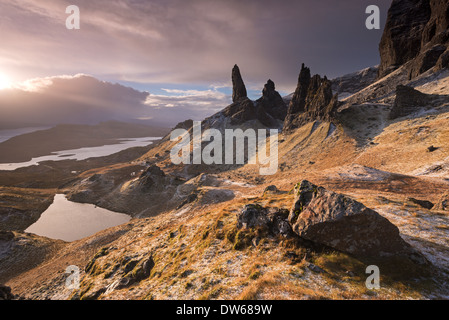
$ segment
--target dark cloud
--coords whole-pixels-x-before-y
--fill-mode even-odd
[[[207,84],[218,81],[227,81],[230,68],[236,63],[240,65],[248,82],[261,85],[270,77],[285,89],[292,90],[301,62],[305,62],[318,72],[332,77],[378,63],[377,45],[382,31],[370,31],[365,28],[365,8],[373,1],[359,0],[281,0],[277,1],[269,0],[162,0],[158,1],[120,0],[45,0],[39,1],[19,0],[0,3],[0,8],[3,17],[8,17],[2,24],[1,33],[2,43],[0,69],[4,66],[14,72],[36,76],[84,73],[124,80],[148,82]],[[65,30],[65,7],[70,4],[79,5],[81,12],[81,31]],[[383,23],[391,0],[374,1],[381,8]],[[14,68],[14,63],[18,66],[28,66],[28,70]]]

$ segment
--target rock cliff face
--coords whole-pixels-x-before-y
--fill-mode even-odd
[[[409,77],[413,78],[426,71],[436,66],[437,70],[448,67],[449,53],[448,49],[449,41],[449,3],[445,0],[394,0],[389,10],[385,29],[379,47],[381,58],[381,62],[379,70],[379,77],[383,77],[396,69],[405,63],[410,62],[409,69]]]
[[[338,95],[333,95],[332,86],[332,82],[325,77],[323,78],[319,75],[315,75],[311,78],[310,69],[304,66],[303,63],[300,74],[297,87],[290,103],[285,121],[283,130],[287,132],[299,127],[311,121],[319,120],[328,121],[332,120],[338,106]]]

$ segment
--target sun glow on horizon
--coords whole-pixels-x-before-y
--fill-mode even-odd
[[[0,90],[10,88],[12,84],[10,80],[5,74],[1,73],[0,74]]]

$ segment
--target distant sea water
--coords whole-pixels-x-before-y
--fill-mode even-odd
[[[139,138],[134,138],[118,139],[118,142],[115,144],[99,146],[100,147],[87,147],[76,149],[57,151],[49,155],[34,158],[27,162],[15,163],[8,163],[0,164],[0,170],[5,170],[9,171],[24,167],[26,167],[39,164],[39,162],[48,161],[75,160],[84,160],[90,158],[101,157],[106,156],[125,150],[129,148],[146,146],[153,143],[152,141],[160,139],[160,137],[143,137]]]

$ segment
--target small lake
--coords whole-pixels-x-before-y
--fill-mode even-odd
[[[24,231],[53,239],[58,239],[70,242],[84,238],[94,234],[102,230],[128,222],[132,217],[125,214],[115,212],[89,204],[85,204],[72,202],[66,199],[65,195],[61,194],[56,194],[53,202],[45,212],[44,211],[38,221]]]
[[[0,170],[6,170],[11,171],[20,168],[39,164],[39,162],[48,161],[73,160],[84,160],[90,158],[107,156],[127,149],[129,148],[146,146],[153,143],[152,141],[160,139],[160,137],[144,137],[140,138],[134,138],[118,139],[118,142],[114,144],[106,145],[95,147],[86,147],[77,149],[58,151],[54,152],[50,155],[33,158],[33,159],[27,162],[15,163],[6,163],[0,164]]]

